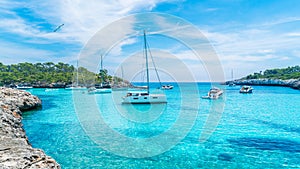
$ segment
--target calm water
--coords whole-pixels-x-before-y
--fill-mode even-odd
[[[73,102],[72,92],[63,89],[46,91],[42,89],[31,89],[30,92],[40,97],[44,103],[42,109],[23,113],[23,124],[32,146],[42,149],[60,163],[63,168],[300,168],[300,91],[281,87],[264,87],[254,86],[254,94],[239,94],[239,87],[226,89],[226,95],[225,108],[218,125],[213,133],[207,141],[201,143],[199,139],[210,112],[210,107],[215,101],[199,99],[196,90],[191,87],[196,84],[183,84],[180,90],[177,86],[172,90],[166,91],[168,99],[168,105],[161,107],[154,107],[151,111],[156,112],[155,118],[144,112],[152,108],[144,104],[132,107],[117,103],[122,92],[116,92],[112,95],[108,94],[100,95],[89,95],[81,92],[84,106],[84,100],[91,97],[96,98],[97,104],[102,112],[101,116],[108,126],[124,136],[141,139],[158,136],[169,130],[178,119],[191,124],[192,115],[181,116],[180,110],[185,113],[196,111],[197,115],[195,123],[187,135],[177,144],[168,151],[156,156],[143,158],[128,158],[116,155],[103,149],[101,145],[96,144],[91,137],[87,136],[80,124]],[[201,83],[197,85],[200,95],[205,95],[210,88],[210,84]],[[141,114],[129,113],[133,109]],[[219,116],[213,116],[216,124]],[[179,126],[175,132],[182,133]],[[87,113],[92,120],[93,114]],[[111,140],[112,144],[119,140]],[[130,154],[139,152],[126,152]]]

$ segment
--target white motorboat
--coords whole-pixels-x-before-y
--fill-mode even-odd
[[[240,93],[252,93],[253,88],[251,86],[247,86],[246,85],[242,86],[242,88],[240,89]]]
[[[34,87],[27,85],[17,85],[16,88],[19,89],[32,89]]]
[[[76,85],[73,86],[69,86],[64,89],[69,90],[85,90],[88,88]]]
[[[208,96],[202,96],[203,99],[217,99],[223,94],[223,90],[220,89],[216,87],[212,87],[214,88],[211,88],[207,95]]]
[[[164,90],[168,90],[173,89],[174,86],[170,85],[163,85],[161,88]]]
[[[146,90],[128,91],[126,95],[121,99],[123,99],[122,103],[125,104],[144,104],[163,103],[167,103],[167,99],[165,94],[163,93],[156,94],[152,93],[150,93],[149,82],[149,77],[148,58],[148,43],[147,45],[146,34],[144,30],[144,53],[146,61],[146,71],[147,83]],[[156,73],[158,77],[158,74],[156,68],[155,69]],[[153,57],[152,60],[153,62]],[[151,56],[151,53],[150,54]],[[154,66],[155,68],[155,65]]]
[[[91,87],[93,88],[89,88],[88,91],[89,94],[96,94],[111,93],[112,92],[112,88],[99,88]]]

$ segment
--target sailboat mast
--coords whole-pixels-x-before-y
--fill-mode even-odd
[[[147,92],[149,95],[149,77],[148,62],[147,48],[146,33],[144,29],[144,46],[146,61],[146,67],[147,81]]]
[[[103,55],[101,55],[100,70],[103,70]]]
[[[100,68],[101,82],[100,86],[103,87],[104,78],[103,75],[103,71],[104,73],[103,68],[103,55],[101,54]]]
[[[78,82],[78,76],[79,70],[78,63],[78,59],[77,62],[77,69],[76,82],[77,87],[79,85]]]

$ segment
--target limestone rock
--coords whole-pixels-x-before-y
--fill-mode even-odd
[[[22,118],[22,114],[21,110],[29,110],[41,106],[41,100],[37,97],[32,95],[28,92],[21,90],[6,88],[0,88],[0,168],[7,169],[41,169],[39,168],[48,169],[60,169],[60,165],[53,159],[45,154],[42,150],[38,149],[32,148],[26,136],[21,122]]]
[[[290,87],[296,89],[300,89],[300,79],[291,79],[287,80],[275,79],[257,79],[241,80],[242,79],[233,81],[235,84],[240,85],[255,85],[272,86],[283,86]],[[232,81],[229,81],[225,83],[228,84]]]

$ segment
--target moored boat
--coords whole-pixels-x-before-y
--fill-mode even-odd
[[[167,103],[167,99],[165,94],[163,93],[157,93],[159,94],[154,93],[150,93],[149,82],[149,74],[148,61],[148,57],[147,53],[149,49],[148,50],[148,45],[146,39],[146,34],[144,30],[144,52],[146,63],[146,71],[147,83],[146,90],[128,91],[126,95],[127,96],[122,97],[123,101],[121,102],[124,104],[144,104],[163,103]],[[158,73],[156,71],[157,77],[158,75]],[[156,70],[156,68],[154,69]],[[150,54],[151,56],[151,53]],[[152,60],[153,62],[153,59]]]
[[[96,94],[111,93],[112,91],[112,89],[110,88],[97,88],[91,87],[93,88],[89,88],[88,91],[89,94]]]
[[[83,90],[88,89],[86,87],[82,86],[79,85],[79,82],[78,75],[79,77],[78,72],[79,67],[78,64],[78,59],[77,61],[77,67],[76,76],[76,80],[75,84],[74,82],[70,85],[68,85],[64,88],[67,90]]]
[[[16,88],[19,89],[30,89],[34,87],[30,85],[29,85],[16,85]]]
[[[164,90],[168,90],[173,89],[174,86],[170,85],[163,85],[161,88]]]
[[[146,91],[128,91],[126,96],[123,97],[123,104],[145,104],[162,103],[167,103],[166,95],[164,94],[158,94],[150,93]]]
[[[246,86],[242,86],[239,92],[242,93],[252,93],[253,88],[250,86],[248,86],[244,85]]]
[[[207,95],[208,96],[202,96],[203,99],[217,99],[222,95],[224,91],[216,87],[212,87],[214,88],[211,88]]]
[[[88,89],[86,87],[75,85],[71,85],[73,86],[68,86],[64,88],[67,90],[83,90]]]

